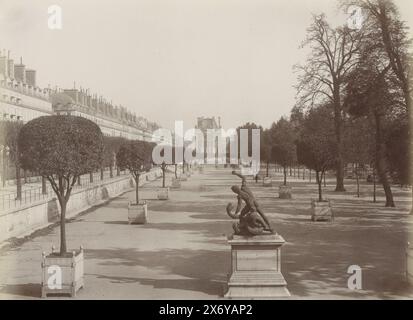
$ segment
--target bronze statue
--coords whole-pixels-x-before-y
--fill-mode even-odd
[[[273,234],[274,232],[267,218],[261,209],[251,190],[247,186],[246,177],[233,171],[232,173],[242,179],[242,184],[241,188],[237,186],[232,186],[231,189],[237,196],[238,201],[236,210],[233,214],[233,206],[230,202],[227,206],[227,214],[234,219],[239,219],[239,222],[233,224],[233,228],[236,235],[252,236],[266,234]],[[246,205],[241,209],[243,201]]]

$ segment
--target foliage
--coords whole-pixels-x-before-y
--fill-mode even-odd
[[[96,170],[101,166],[103,159],[103,136],[99,127],[93,122],[87,119],[81,117],[66,115],[56,115],[52,116],[43,116],[30,121],[21,128],[18,140],[18,146],[21,165],[23,169],[39,172],[43,177],[47,178],[58,198],[61,209],[61,238],[60,255],[66,254],[65,222],[66,205],[69,200],[72,189],[77,180],[80,175]]]
[[[278,122],[273,124],[270,130],[270,134],[272,143],[272,156],[275,162],[280,165],[284,167],[295,164],[296,158],[296,136],[294,128],[290,122],[284,118],[281,118]]]
[[[147,171],[151,168],[152,164],[152,156],[153,144],[149,143],[145,141],[133,140],[128,140],[123,142],[118,151],[116,157],[117,163],[121,170],[128,169],[134,178],[138,178],[141,174]]]

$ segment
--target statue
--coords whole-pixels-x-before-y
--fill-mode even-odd
[[[267,218],[261,209],[251,190],[247,187],[246,177],[233,171],[232,173],[242,179],[242,183],[241,188],[237,186],[232,186],[231,189],[237,196],[238,201],[236,211],[233,214],[233,206],[230,202],[227,206],[227,214],[234,219],[239,219],[239,222],[233,224],[234,233],[237,235],[251,236],[267,234],[275,234]],[[243,201],[246,205],[241,209]]]

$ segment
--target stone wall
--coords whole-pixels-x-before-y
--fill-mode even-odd
[[[0,212],[0,244],[8,239],[16,237],[23,237],[32,233],[37,230],[45,227],[59,220],[59,205],[56,197],[50,199],[40,200],[18,208],[5,212]],[[134,181],[130,176],[111,179],[107,181],[103,181],[87,188],[76,190],[73,191],[71,196],[67,205],[67,218],[71,218],[91,207],[102,203],[121,194],[134,188]],[[140,185],[155,179],[155,176],[159,175],[160,169],[155,169],[150,172],[141,176],[140,181]],[[148,176],[148,181],[145,176]]]

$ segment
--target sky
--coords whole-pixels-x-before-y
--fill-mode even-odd
[[[298,47],[305,37],[305,32],[311,21],[311,14],[324,12],[332,23],[342,23],[343,16],[339,14],[336,1],[328,0],[0,0],[0,49],[10,50],[12,59],[19,60],[21,55],[27,67],[37,70],[37,80],[40,87],[57,86],[64,88],[83,87],[131,110],[167,128],[173,128],[175,120],[183,120],[186,129],[193,127],[200,116],[219,116],[225,129],[234,128],[246,122],[253,122],[267,127],[284,115],[288,115],[295,102],[295,90],[296,76],[293,72],[293,65],[304,61],[306,52]],[[61,30],[49,30],[48,25],[48,7],[55,4],[62,6],[63,24]],[[413,27],[413,0],[395,0],[401,11],[402,19]]]

